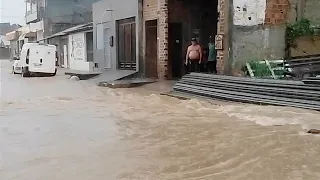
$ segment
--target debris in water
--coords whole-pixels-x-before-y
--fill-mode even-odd
[[[314,129],[310,129],[308,132],[308,133],[313,134],[320,134],[320,130]]]
[[[70,79],[74,81],[79,81],[80,80],[78,76],[72,76]]]

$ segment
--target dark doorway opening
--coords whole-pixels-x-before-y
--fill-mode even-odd
[[[182,52],[182,23],[169,23],[168,34],[168,54],[169,66],[171,70],[172,77],[173,79],[178,78],[180,78],[182,75],[182,67],[183,63]]]
[[[211,66],[215,66],[215,63],[211,63],[207,64],[207,59],[209,55],[209,39],[210,36],[214,38],[217,33],[217,27],[219,14],[218,13],[218,0],[200,0],[196,1],[192,0],[168,0],[169,8],[169,31],[168,36],[169,66],[168,70],[172,69],[172,77],[177,78],[181,77],[185,72],[183,66],[186,54],[187,48],[191,43],[191,38],[196,38],[201,46],[202,49],[205,54],[203,54],[203,58],[201,66],[201,71],[205,73],[209,73],[207,66],[208,64],[211,68],[216,69],[216,67],[211,67]],[[214,50],[214,46],[210,43],[210,48]],[[210,54],[215,54],[212,50]],[[180,45],[176,44],[179,40]],[[179,8],[179,11],[175,10]],[[211,57],[210,55],[211,59],[216,59]]]
[[[93,62],[93,32],[88,32],[84,35],[86,35],[86,41],[87,57],[87,62]]]
[[[135,17],[131,18],[120,20],[117,21],[117,53],[118,69],[122,69],[135,70],[136,68],[136,28]],[[110,40],[111,43],[114,40]]]
[[[146,72],[146,77],[157,78],[158,78],[157,62],[158,56],[157,49],[158,45],[157,40],[157,20],[150,20],[145,22],[146,38],[146,53],[145,57],[146,67],[145,74]]]

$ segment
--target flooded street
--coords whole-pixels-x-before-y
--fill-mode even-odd
[[[100,88],[90,81],[72,81],[61,75],[54,77],[42,77],[22,78],[18,75],[10,74],[10,62],[0,60],[1,66],[0,156],[0,180],[126,180],[211,180],[215,179],[228,180],[316,180],[320,179],[320,136],[309,135],[305,133],[309,128],[320,128],[320,113],[312,111],[291,108],[242,104],[229,104],[215,105],[195,99],[191,100],[181,100],[159,95],[143,88],[131,89],[116,89]]]

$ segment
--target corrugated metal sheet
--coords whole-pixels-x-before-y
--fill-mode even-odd
[[[287,106],[310,109],[316,110],[320,110],[320,86],[305,84],[299,81],[272,80],[264,79],[246,78],[227,76],[212,75],[196,73],[192,73],[185,76],[173,86],[175,92],[185,93],[216,99],[221,99],[225,100],[243,102],[259,104]]]

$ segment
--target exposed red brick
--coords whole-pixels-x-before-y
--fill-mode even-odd
[[[288,12],[290,8],[290,4],[289,0],[267,0],[266,15],[265,20],[265,24],[268,25],[278,25],[286,23],[286,20]]]

